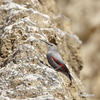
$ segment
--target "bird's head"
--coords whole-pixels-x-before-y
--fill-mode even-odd
[[[44,40],[40,40],[43,42],[47,44],[48,50],[49,51],[58,51],[57,46],[55,44],[48,42]]]

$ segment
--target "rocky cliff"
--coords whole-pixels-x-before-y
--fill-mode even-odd
[[[80,55],[80,50],[81,42],[76,35],[73,34],[70,27],[70,23],[69,19],[59,13],[56,7],[56,4],[54,0],[1,0],[0,3],[0,100],[55,100],[86,100],[86,95],[85,91],[86,91],[79,78],[80,74],[80,70],[83,68],[82,61]],[[40,39],[46,40],[57,45],[59,51],[63,58],[65,63],[69,69],[73,77],[73,82],[71,86],[69,80],[65,75],[60,72],[55,71],[54,69],[46,65],[48,64],[46,57],[47,49],[47,48],[45,44],[40,41]]]

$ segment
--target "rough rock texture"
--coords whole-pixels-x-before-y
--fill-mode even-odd
[[[100,100],[100,68],[99,69],[100,65],[100,0],[56,0],[57,2],[59,11],[70,18],[72,21],[72,28],[73,32],[77,34],[83,42],[82,49],[81,47],[81,52],[83,60],[84,66],[80,76],[82,77],[82,79],[85,84],[85,85],[89,91],[95,94],[95,97],[91,98],[94,100]]]
[[[15,100],[19,99],[28,100],[86,100],[85,96],[86,96],[84,87],[78,77],[80,76],[80,71],[82,68],[82,62],[80,56],[80,46],[81,42],[71,31],[69,21],[65,16],[59,15],[58,14],[54,0],[1,0],[0,3],[0,100]],[[73,77],[73,83],[71,86],[69,79],[63,74],[59,72],[57,72],[52,68],[47,66],[46,54],[47,50],[46,45],[39,40],[40,39],[44,39],[48,41],[56,44],[63,58],[65,63],[68,67]]]

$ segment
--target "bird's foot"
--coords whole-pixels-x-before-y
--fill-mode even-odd
[[[61,68],[55,68],[55,71],[57,71]]]
[[[50,67],[47,63],[46,65],[42,60],[40,60],[40,64],[41,62],[42,64],[51,68],[51,65]]]

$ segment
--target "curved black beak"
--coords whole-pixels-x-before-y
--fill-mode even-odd
[[[44,40],[42,40],[41,39],[39,40],[49,45],[50,45],[52,44]]]

